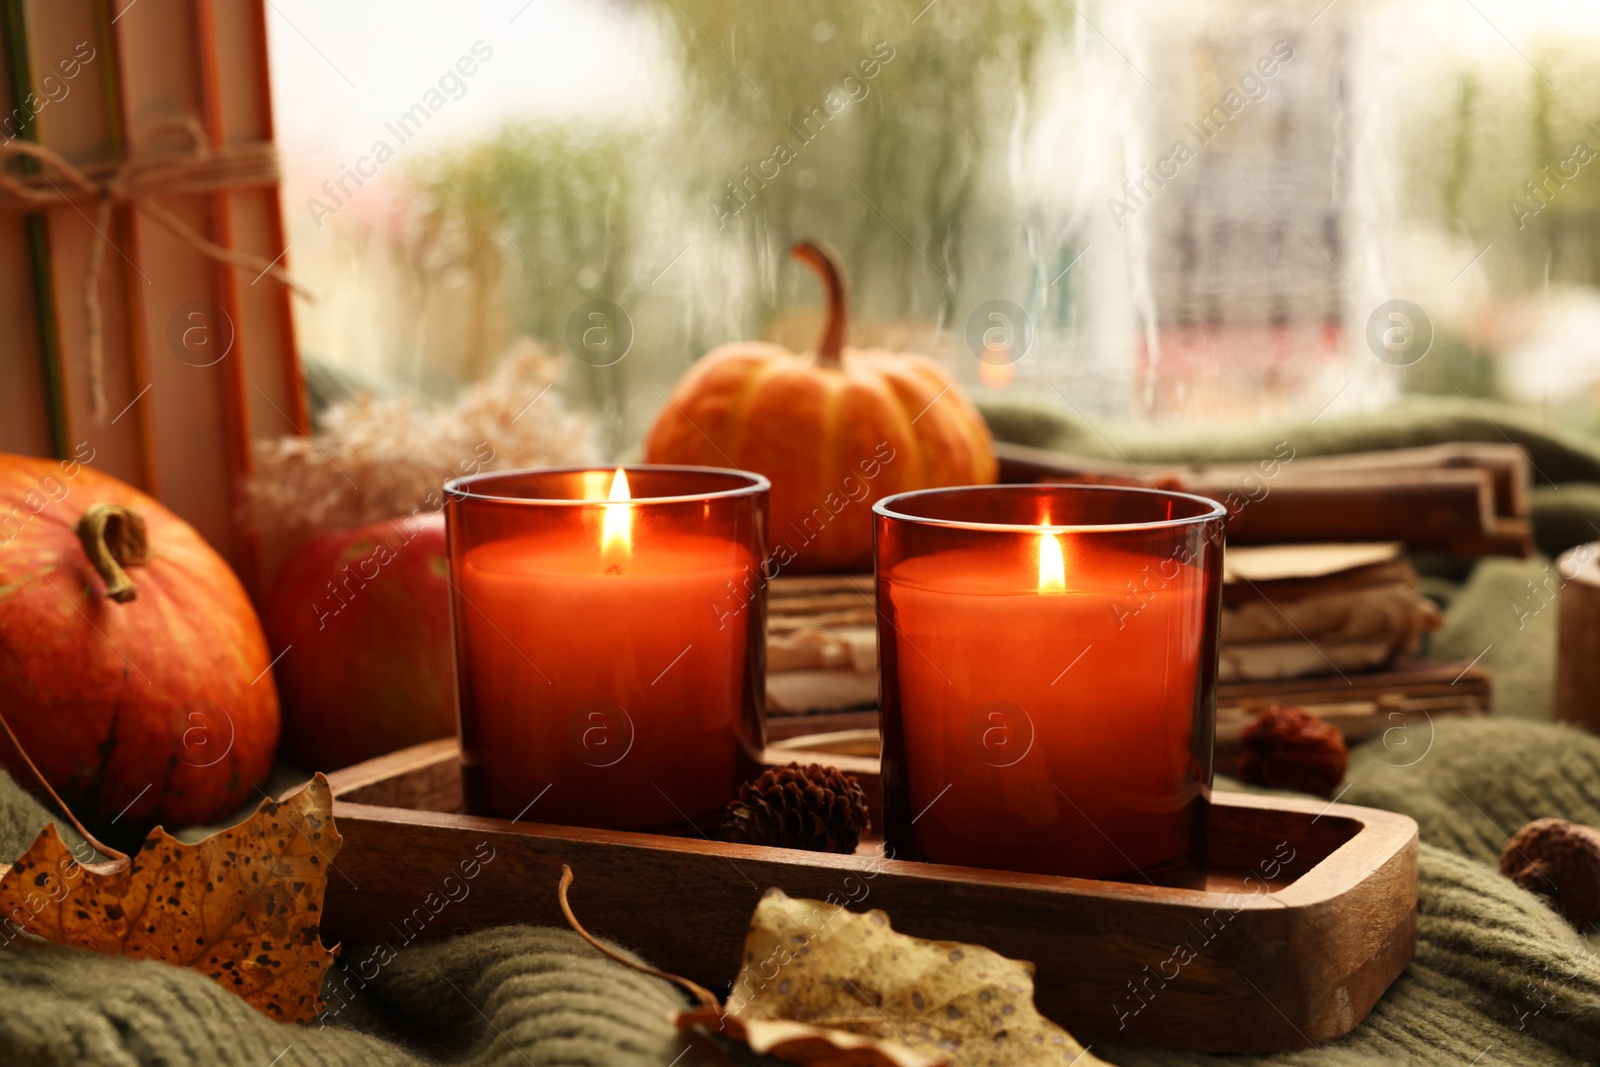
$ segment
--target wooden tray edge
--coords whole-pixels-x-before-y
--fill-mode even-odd
[[[555,841],[580,841],[655,852],[726,856],[793,866],[856,870],[869,868],[925,878],[939,883],[1015,887],[1071,895],[1164,899],[1197,907],[1233,900],[1236,894],[902,860],[797,850],[628,831],[598,829],[397,807],[340,799],[345,795],[398,775],[433,766],[459,755],[459,743],[454,737],[428,742],[328,774],[336,821],[341,814],[380,821],[493,830]],[[1408,816],[1385,810],[1295,797],[1218,790],[1212,793],[1212,805],[1268,811],[1289,811],[1354,822],[1358,828],[1349,839],[1289,885],[1253,899],[1251,907],[1310,907],[1338,900],[1408,847],[1413,854],[1419,831],[1416,822]],[[839,756],[827,760],[848,771],[876,773],[876,761],[863,757]],[[1352,856],[1365,856],[1363,877],[1352,880],[1347,877]],[[792,755],[774,750],[782,760]]]

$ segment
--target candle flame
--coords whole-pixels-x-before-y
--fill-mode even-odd
[[[1063,550],[1057,534],[1050,532],[1043,532],[1040,539],[1038,592],[1042,594],[1047,593],[1064,593],[1066,588],[1065,581],[1065,564]]]
[[[624,555],[631,553],[632,508],[625,504],[608,503],[605,507],[602,534],[602,553],[610,554],[616,545]],[[607,497],[608,501],[627,501],[632,499],[624,470],[618,467],[613,477]]]

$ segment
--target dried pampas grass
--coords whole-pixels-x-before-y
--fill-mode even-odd
[[[377,400],[367,395],[331,409],[315,437],[287,437],[259,445],[251,497],[258,519],[269,528],[303,533],[359,525],[440,508],[442,483],[452,478],[485,470],[594,462],[597,456],[590,419],[565,409],[555,388],[557,361],[529,342],[515,349],[491,378],[466,389],[452,405],[426,408],[408,399]]]

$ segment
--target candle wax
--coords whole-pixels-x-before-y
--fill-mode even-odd
[[[1104,878],[1140,877],[1137,872],[1193,864],[1194,820],[1204,818],[1203,793],[1210,774],[1193,759],[1192,745],[1206,606],[1203,575],[1194,568],[1156,559],[1065,535],[1065,591],[1040,593],[1036,556],[1015,551],[953,550],[904,560],[885,576],[894,630],[898,705],[913,852],[936,862]],[[1016,538],[1013,545],[1038,545],[1038,538]],[[1172,574],[1172,580],[1149,580],[1152,573]]]
[[[473,547],[463,559],[458,625],[464,624],[466,657],[462,667],[475,712],[467,757],[480,763],[486,803],[492,810],[514,817],[538,797],[524,817],[534,821],[618,828],[662,827],[707,817],[731,799],[740,779],[741,721],[749,679],[744,677],[746,626],[719,617],[732,583],[748,572],[752,555],[732,540],[648,528],[640,522],[630,552],[550,534],[509,539]]]

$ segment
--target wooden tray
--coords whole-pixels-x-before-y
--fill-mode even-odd
[[[898,930],[923,937],[974,942],[1037,964],[1037,1006],[1083,1040],[1103,1038],[1224,1052],[1276,1052],[1330,1040],[1353,1029],[1410,961],[1415,945],[1418,827],[1405,815],[1317,801],[1218,793],[1211,812],[1212,872],[1205,892],[888,860],[871,848],[845,856],[462,815],[456,741],[447,739],[395,753],[330,775],[343,846],[330,881],[323,929],[328,940],[401,946],[499,923],[564,925],[555,896],[562,862],[575,870],[574,907],[590,930],[634,949],[657,965],[722,990],[737,973],[748,918],[765,888],[888,911]],[[840,756],[837,763],[865,776],[869,797],[878,793],[873,761]]]

